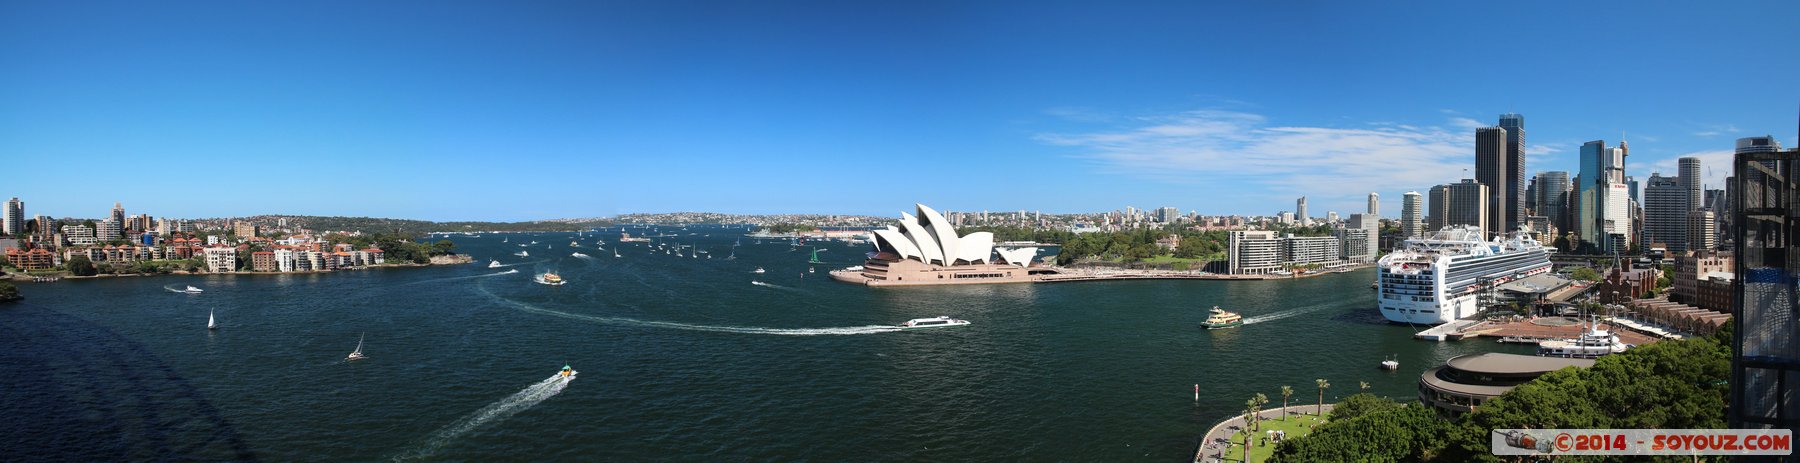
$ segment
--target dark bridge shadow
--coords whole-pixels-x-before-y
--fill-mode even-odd
[[[0,307],[0,444],[0,461],[256,461],[255,456],[229,423],[194,386],[144,346],[105,327],[33,304],[18,303]]]

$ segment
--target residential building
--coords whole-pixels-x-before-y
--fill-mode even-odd
[[[273,251],[273,256],[276,266],[276,271],[281,272],[291,272],[295,271],[296,250],[288,247],[280,247]]]
[[[1230,274],[1264,274],[1281,269],[1282,244],[1274,231],[1260,230],[1256,231],[1244,230],[1228,231],[1228,258]]]
[[[126,218],[125,211],[122,207],[122,202],[115,202],[115,206],[111,210],[110,218],[116,223],[121,225],[122,228],[126,222]]]
[[[45,244],[56,244],[55,238],[57,230],[54,226],[54,220],[45,215],[37,215],[34,221],[37,229],[37,234],[36,238],[37,242]]]
[[[251,253],[252,267],[252,271],[263,272],[270,272],[277,271],[278,267],[276,263],[275,253],[271,251],[259,251]]]
[[[0,227],[6,236],[15,236],[25,231],[25,225],[24,221],[25,215],[24,204],[18,197],[14,197],[5,203],[3,220],[0,220]]]
[[[240,239],[246,239],[252,237],[258,236],[260,230],[257,225],[244,221],[238,221],[234,223],[233,228],[234,234]]]
[[[1341,241],[1336,237],[1297,237],[1290,235],[1282,239],[1282,257],[1285,265],[1305,265],[1320,264],[1325,265],[1339,263],[1342,253]]]
[[[1363,249],[1351,249],[1351,243],[1342,243],[1345,255],[1352,255],[1366,257],[1368,261],[1372,261],[1379,253],[1380,218],[1372,214],[1352,214],[1346,226],[1349,228],[1362,230],[1363,239],[1361,245]]]
[[[1295,214],[1300,226],[1308,226],[1312,225],[1311,219],[1308,213],[1307,202],[1307,198],[1304,196],[1300,196],[1296,201],[1296,210]]]
[[[84,225],[63,225],[61,232],[67,244],[79,246],[86,246],[96,244],[96,238],[94,233],[94,229]]]
[[[204,249],[204,261],[208,272],[219,273],[236,271],[237,266],[237,251],[235,248],[226,246],[213,246]]]
[[[1379,209],[1379,195],[1375,192],[1370,192],[1368,195],[1368,204],[1366,214],[1370,216],[1380,216]]]
[[[1430,191],[1428,218],[1430,222],[1427,231],[1440,230],[1447,226],[1472,225],[1481,228],[1487,236],[1494,231],[1487,220],[1490,216],[1486,208],[1490,197],[1488,187],[1471,179],[1464,179],[1459,183],[1434,186]]]
[[[1408,191],[1403,196],[1403,200],[1401,216],[1401,231],[1404,238],[1421,237],[1423,230],[1423,208],[1422,195],[1415,191]]]
[[[46,270],[56,265],[55,254],[43,248],[25,249],[14,248],[5,250],[5,257],[9,265],[26,271]]]
[[[96,238],[101,242],[108,242],[121,239],[122,235],[121,222],[109,217],[101,221],[96,224]]]
[[[1341,243],[1340,247],[1342,260],[1353,262],[1372,262],[1375,256],[1369,252],[1372,244],[1379,241],[1370,238],[1368,230],[1359,228],[1345,227],[1334,231],[1335,235]]]

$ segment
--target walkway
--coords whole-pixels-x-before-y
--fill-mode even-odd
[[[1215,425],[1204,435],[1194,458],[1194,462],[1205,462],[1209,463],[1222,461],[1222,456],[1232,444],[1230,437],[1246,425],[1243,413]],[[1315,410],[1319,410],[1323,413],[1328,414],[1333,410],[1335,404],[1323,404],[1322,410],[1318,404],[1310,405],[1291,405],[1287,407],[1289,415],[1313,415]],[[1262,410],[1259,414],[1264,420],[1279,419],[1282,415],[1281,408]]]

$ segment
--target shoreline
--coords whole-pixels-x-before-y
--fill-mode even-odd
[[[474,263],[473,258],[463,254],[448,256],[435,256],[429,263],[387,263],[372,265],[341,268],[332,270],[315,270],[280,272],[239,271],[227,272],[191,272],[183,270],[172,271],[167,273],[143,273],[103,274],[88,276],[78,276],[69,274],[65,271],[57,274],[47,275],[36,275],[25,273],[9,273],[2,279],[17,283],[53,283],[65,280],[88,280],[114,278],[156,277],[173,276],[234,276],[307,275],[354,271],[399,268],[420,268],[443,265],[460,265]],[[50,278],[50,281],[37,281],[36,278]],[[452,257],[448,259],[439,259],[443,257]]]

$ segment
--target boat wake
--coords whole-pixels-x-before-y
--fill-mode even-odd
[[[464,417],[432,434],[419,448],[394,458],[397,461],[430,457],[440,448],[454,439],[468,432],[490,423],[498,422],[527,409],[563,391],[574,378],[556,374]]]
[[[899,327],[887,325],[875,325],[844,327],[812,328],[774,328],[704,325],[642,320],[618,317],[604,317],[570,313],[543,308],[533,305],[489,294],[495,300],[526,312],[604,324],[725,333],[754,334],[793,336],[848,335],[871,334],[902,331]]]
[[[538,260],[536,261],[531,261],[515,263],[507,264],[502,264],[495,266],[491,266],[487,268],[500,268],[534,264],[546,262],[549,260]]]
[[[172,285],[167,286],[162,287],[168,291],[175,293],[181,293],[186,294],[185,288],[177,288]]]
[[[795,288],[752,280],[751,284],[759,286],[792,291],[799,291],[799,289]]]
[[[1327,306],[1325,305],[1318,305],[1308,307],[1279,311],[1267,314],[1244,318],[1243,323],[1246,325],[1283,319],[1315,311]]]
[[[504,271],[486,274],[442,278],[416,281],[408,284],[416,284],[449,281],[492,277],[519,273],[519,269],[509,269]]]

